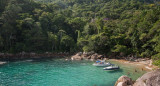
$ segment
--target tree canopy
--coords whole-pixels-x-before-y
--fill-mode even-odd
[[[146,57],[153,58],[155,64],[160,65],[160,5],[158,1],[148,0],[0,0],[0,52],[18,53],[23,51],[28,52],[47,52],[45,51],[54,52],[65,52],[92,51],[108,55],[122,56],[127,56],[132,55],[135,57]]]

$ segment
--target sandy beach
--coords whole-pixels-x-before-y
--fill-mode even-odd
[[[137,67],[141,68],[143,70],[147,71],[151,71],[157,69],[158,69],[158,67],[154,65],[150,65],[149,62],[149,60],[136,62],[132,61],[129,61],[121,59],[109,59],[109,61],[117,61],[123,64],[128,65],[133,65],[131,64],[136,65],[137,65]]]

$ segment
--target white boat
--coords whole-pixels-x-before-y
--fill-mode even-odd
[[[103,67],[110,66],[112,64],[109,62],[106,63],[105,61],[95,61],[97,62],[92,65],[94,66]]]
[[[103,68],[105,70],[114,70],[119,69],[119,66],[115,65],[113,65]]]

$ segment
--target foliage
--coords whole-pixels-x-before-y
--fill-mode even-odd
[[[16,53],[24,51],[27,52],[44,52],[48,51],[53,52],[63,52],[92,51],[108,55],[123,56],[131,55],[139,57],[152,57],[156,65],[159,65],[160,55],[160,44],[160,7],[156,1],[150,0],[0,0],[0,52],[5,52]]]

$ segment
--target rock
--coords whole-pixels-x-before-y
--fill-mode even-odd
[[[78,52],[77,54],[72,56],[71,59],[72,60],[83,60],[83,55],[82,57],[83,53],[82,52]]]
[[[30,56],[35,56],[36,54],[37,53],[32,53],[34,52],[30,53]]]
[[[0,60],[0,65],[2,65],[6,63],[7,62],[1,62]]]
[[[141,77],[137,79],[133,86],[160,86],[160,69],[158,69],[158,70],[150,72],[149,72],[145,74]]]
[[[91,56],[91,60],[95,60],[98,59],[98,54],[96,53]]]
[[[72,55],[71,60],[82,60],[84,59],[80,56],[73,56]]]
[[[87,53],[83,53],[82,57],[84,57],[82,58],[87,60],[91,58],[91,57],[92,56]]]
[[[123,82],[119,82],[116,86],[125,86]]]
[[[82,54],[84,55],[82,56],[87,58],[89,55],[87,54]]]
[[[82,58],[85,60],[87,60],[91,59],[91,56],[84,56],[83,54]]]
[[[153,61],[151,60],[149,60],[149,66],[152,66]]]
[[[82,52],[80,52],[75,55],[80,56],[82,55]]]
[[[132,79],[126,76],[121,76],[117,81],[115,85],[116,86],[133,86],[133,83]]]
[[[76,53],[78,54],[72,56],[71,59],[72,60],[82,60],[84,58],[82,58],[80,53]]]
[[[91,56],[88,56],[87,59],[91,59]]]
[[[98,57],[96,58],[100,59],[104,57],[103,55],[98,55]]]
[[[92,52],[88,52],[88,55],[93,55],[94,53],[94,51],[90,51]]]
[[[92,50],[92,52],[82,52],[84,53],[80,52],[70,58],[73,60],[81,60],[85,59],[86,60],[91,59],[92,61],[95,60],[100,59],[104,57],[103,55],[98,55],[96,52],[95,54]]]

